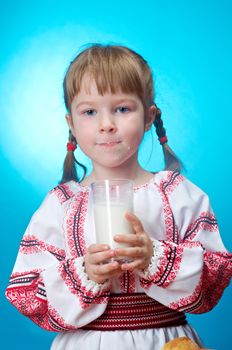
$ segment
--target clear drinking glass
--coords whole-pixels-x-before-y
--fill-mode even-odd
[[[125,212],[133,212],[133,183],[131,180],[123,179],[112,179],[108,180],[103,180],[97,181],[91,185],[93,198],[95,228],[96,232],[96,243],[101,244],[108,244],[113,249],[117,247],[124,247],[127,245],[115,242],[113,238],[115,234],[132,234],[133,232],[132,227],[125,217]]]

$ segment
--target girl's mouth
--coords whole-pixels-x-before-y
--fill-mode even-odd
[[[112,147],[117,145],[118,144],[122,142],[120,141],[109,141],[105,142],[98,142],[97,145],[99,146],[108,147]]]

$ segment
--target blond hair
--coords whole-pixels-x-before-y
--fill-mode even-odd
[[[63,83],[65,104],[68,111],[70,111],[71,104],[74,97],[80,92],[81,84],[84,75],[87,74],[95,81],[99,94],[102,95],[107,92],[115,93],[119,92],[136,94],[141,100],[145,109],[154,103],[154,94],[152,73],[146,61],[138,54],[132,50],[126,47],[113,45],[108,45],[104,46],[99,44],[95,44],[82,52],[72,61],[68,69]]]
[[[154,98],[154,84],[151,70],[145,59],[140,55],[127,47],[115,45],[110,45],[94,44],[83,50],[70,64],[68,68],[63,82],[64,100],[67,111],[70,113],[71,109],[71,104],[74,98],[80,91],[83,78],[86,73],[96,84],[99,94],[103,95],[108,92],[115,94],[118,92],[134,94],[138,96],[143,104],[145,117],[150,106],[155,105]],[[61,182],[66,182],[70,180],[81,181],[85,176],[86,172],[86,168],[77,161],[72,151],[68,151],[64,164],[64,170]],[[181,163],[165,141],[163,147],[165,162],[165,169],[180,170]],[[159,138],[163,138],[165,134],[161,117],[161,111],[157,108],[156,120],[154,124]],[[76,171],[75,163],[82,167],[84,174],[81,179],[78,179]],[[69,141],[75,143],[75,138],[70,134]]]

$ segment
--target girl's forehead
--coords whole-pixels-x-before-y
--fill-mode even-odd
[[[78,105],[83,104],[93,103],[100,104],[104,103],[108,105],[128,101],[141,105],[143,104],[139,96],[133,92],[123,92],[120,88],[114,91],[107,90],[102,92],[100,92],[94,79],[89,74],[83,77],[81,82],[79,91],[75,94],[73,99],[71,103],[73,109]]]
[[[89,73],[85,73],[82,78],[81,80],[80,87],[80,92],[83,92],[87,94],[92,94],[90,93],[95,92],[99,89],[97,89],[97,85],[95,79]]]
[[[107,94],[118,95],[126,95],[130,96],[133,95],[137,97],[139,96],[133,92],[124,92],[120,86],[115,86],[113,90],[111,89],[110,85],[106,86],[102,88],[101,84],[101,80],[100,76],[97,83],[95,79],[90,73],[85,73],[82,78],[81,81],[79,94],[78,92],[77,95],[87,94],[88,95],[103,95]],[[99,89],[98,85],[100,85],[102,89]]]

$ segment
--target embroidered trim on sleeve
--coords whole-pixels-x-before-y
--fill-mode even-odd
[[[63,184],[61,184],[57,186],[52,190],[51,189],[50,193],[54,193],[57,197],[60,203],[61,204],[62,204],[71,198],[75,195],[73,191],[70,188],[69,184],[67,183]]]
[[[144,278],[147,279],[149,279],[156,274],[157,270],[158,261],[162,256],[164,252],[164,250],[162,246],[162,243],[157,240],[153,239],[152,238],[153,250],[153,257],[152,255],[151,261],[147,269],[143,270],[140,275]]]
[[[144,289],[148,289],[154,283],[159,286],[166,288],[176,277],[178,271],[179,271],[182,259],[183,251],[183,246],[177,246],[171,242],[167,243],[159,241],[155,241],[157,245],[156,252],[157,250],[157,256],[154,260],[154,263],[148,267],[149,272],[140,279],[140,284]]]
[[[189,313],[197,314],[204,313],[209,311],[217,304],[221,297],[223,292],[230,282],[232,274],[232,253],[223,252],[207,252],[207,250],[204,254],[204,259],[205,261],[203,274],[200,279],[198,284],[192,294],[188,296],[171,303],[167,306],[175,310],[182,311]]]
[[[111,283],[108,281],[102,284],[97,283],[89,279],[89,278],[85,271],[84,266],[84,257],[79,257],[81,258],[71,259],[67,260],[65,264],[59,264],[59,271],[63,280],[68,287],[70,291],[74,294],[78,296],[82,308],[87,308],[90,304],[95,303],[93,304],[107,303],[110,293],[109,288]]]
[[[24,236],[21,241],[20,246],[19,252],[23,254],[34,254],[39,253],[42,251],[51,253],[57,260],[61,261],[65,259],[65,251],[62,249],[58,248],[54,245],[48,244],[40,240],[34,235],[24,235]]]
[[[184,240],[189,239],[194,239],[198,232],[201,230],[212,232],[217,232],[218,230],[217,220],[214,214],[208,211],[206,212],[202,212],[199,216],[194,222],[190,224],[184,236]]]

